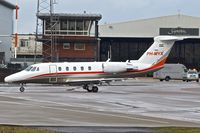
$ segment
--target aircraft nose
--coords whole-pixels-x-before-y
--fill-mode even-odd
[[[4,81],[8,83],[13,82],[13,80],[11,76],[8,76],[4,78]]]
[[[21,72],[19,72],[8,76],[4,78],[4,81],[8,83],[18,82],[22,80],[24,80],[23,73]]]

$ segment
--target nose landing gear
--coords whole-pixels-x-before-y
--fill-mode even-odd
[[[24,92],[25,90],[23,83],[22,82],[20,89],[19,88],[20,92]]]

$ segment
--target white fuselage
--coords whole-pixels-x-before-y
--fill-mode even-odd
[[[103,79],[108,78],[117,78],[134,77],[135,74],[139,74],[148,72],[149,71],[153,71],[161,68],[164,66],[159,66],[154,68],[147,64],[143,64],[130,62],[85,62],[69,63],[65,62],[63,63],[44,63],[32,65],[32,66],[22,71],[7,77],[5,79],[6,82],[15,82],[30,83],[34,82],[41,83],[66,83],[82,81],[91,81]]]

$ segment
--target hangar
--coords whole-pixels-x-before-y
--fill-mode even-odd
[[[16,6],[12,4],[11,3],[4,0],[0,0],[0,64],[6,64],[10,62],[11,54],[10,48],[11,50],[12,37],[11,37],[13,33],[13,10],[15,10]]]
[[[200,37],[199,33],[200,23],[200,17],[189,16],[185,15],[177,14],[178,15],[173,15],[154,18],[138,20],[125,22],[106,24],[99,26],[99,35],[101,40],[100,51],[100,60],[104,61],[107,60],[110,54],[112,61],[126,61],[127,59],[136,60],[142,55],[153,42],[153,37],[160,35],[170,35],[187,36],[190,38],[179,42],[176,42],[168,59],[166,63],[182,63],[189,68],[193,68],[200,69]]]

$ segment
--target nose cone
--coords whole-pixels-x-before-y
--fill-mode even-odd
[[[12,76],[12,75],[5,77],[4,80],[7,84],[8,83],[14,82],[14,80]]]
[[[13,74],[4,78],[4,81],[8,83],[18,82],[22,80],[22,76],[20,72]]]

